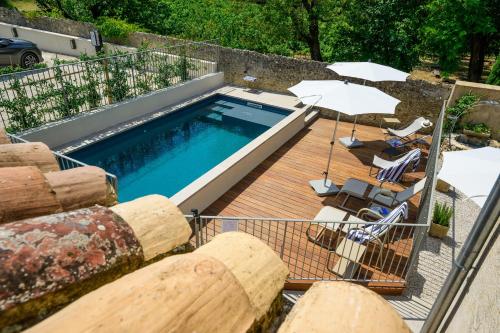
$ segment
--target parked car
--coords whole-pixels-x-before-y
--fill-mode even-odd
[[[0,38],[0,65],[20,66],[24,68],[28,68],[38,63],[43,61],[42,52],[38,48],[36,44],[30,41],[14,38]]]

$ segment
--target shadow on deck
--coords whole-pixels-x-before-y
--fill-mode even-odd
[[[305,128],[269,157],[203,212],[204,216],[264,217],[256,220],[239,220],[238,225],[239,230],[250,233],[260,238],[276,251],[288,265],[290,270],[289,287],[297,289],[306,288],[316,280],[333,280],[341,278],[329,270],[338,262],[339,256],[335,254],[329,255],[328,247],[318,245],[307,239],[306,231],[310,223],[284,221],[288,219],[312,220],[323,206],[337,206],[343,198],[327,197],[318,197],[310,187],[308,181],[314,179],[320,179],[326,166],[329,148],[329,141],[335,124],[334,120],[320,118]],[[378,261],[379,248],[369,245],[361,258],[359,267],[351,278],[372,288],[387,293],[400,293],[404,290],[407,267],[412,247],[415,227],[409,226],[398,226],[392,228],[384,240],[383,259]],[[342,186],[348,178],[356,178],[378,186],[378,181],[368,173],[374,155],[381,155],[382,150],[387,147],[382,131],[377,127],[358,125],[356,137],[365,143],[364,147],[349,150],[339,144],[335,145],[330,172],[330,177],[336,185]],[[204,242],[222,231],[223,219],[207,219],[203,222]],[[420,194],[408,201],[410,209],[408,223],[415,222]],[[352,127],[352,123],[339,123],[337,137],[350,136]],[[424,177],[425,158],[417,171],[407,175],[406,180],[411,181]],[[366,206],[367,202],[353,198],[349,203],[351,208],[357,210]],[[328,238],[329,243],[338,245],[342,238],[341,234],[335,233]],[[400,192],[404,187],[396,185],[384,185],[384,187]]]

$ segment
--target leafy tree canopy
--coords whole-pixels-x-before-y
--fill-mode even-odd
[[[111,32],[110,21],[127,28],[136,27],[157,33],[198,40],[217,39],[222,45],[284,55],[298,55],[307,54],[311,59],[331,62],[338,61],[365,61],[369,59],[375,62],[389,65],[404,70],[411,70],[422,56],[433,55],[439,59],[439,64],[444,71],[455,71],[464,54],[470,54],[469,78],[477,81],[481,74],[485,54],[497,54],[499,49],[500,0],[275,0],[200,0],[196,1],[176,0],[36,0],[40,8],[76,20],[107,23],[107,27]]]

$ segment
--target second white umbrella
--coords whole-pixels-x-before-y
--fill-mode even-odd
[[[329,155],[326,169],[324,173],[324,179],[309,181],[310,184],[318,195],[322,196],[337,193],[338,189],[328,177],[340,114],[343,113],[350,116],[367,113],[366,110],[370,110],[369,113],[373,113],[394,114],[396,106],[401,102],[399,100],[375,88],[337,80],[305,80],[296,85],[287,89],[300,99],[302,103],[333,110],[338,112],[335,127],[330,145]]]
[[[387,81],[406,81],[409,74],[391,67],[374,63],[369,61],[367,62],[337,62],[331,65],[327,66],[327,68],[342,76],[363,79],[365,84],[367,80],[374,82]],[[345,137],[340,139],[340,142],[348,148],[354,148],[362,146],[362,142],[356,139],[354,135],[356,128],[357,116],[355,116],[352,132],[350,137]]]
[[[483,206],[496,181],[500,174],[500,149],[491,147],[480,148],[462,151],[443,152],[443,165],[437,177],[452,186],[459,190],[481,207]]]

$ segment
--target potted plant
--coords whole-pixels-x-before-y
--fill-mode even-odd
[[[434,208],[431,226],[430,227],[429,234],[434,237],[440,238],[444,238],[447,234],[449,229],[449,223],[452,216],[453,212],[452,208],[445,204],[436,203]]]
[[[473,124],[475,123],[468,123],[464,124],[463,131],[464,134],[485,139],[489,138],[491,134],[491,132],[487,125],[483,123]]]

